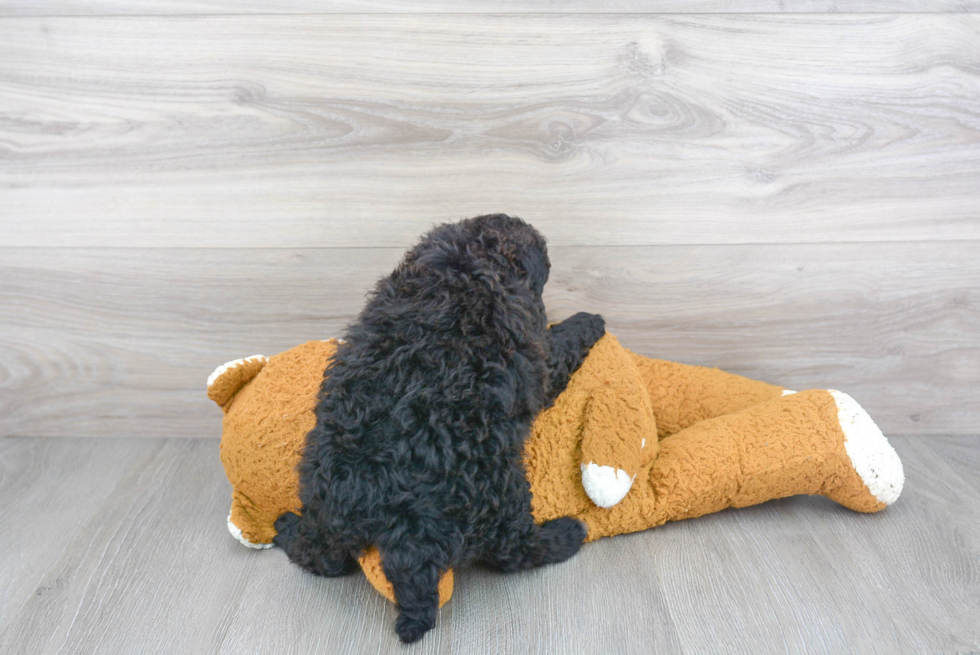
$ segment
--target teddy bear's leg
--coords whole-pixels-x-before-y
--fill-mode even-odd
[[[765,383],[722,371],[715,368],[688,365],[649,358],[630,352],[631,357],[648,389],[660,439],[676,433],[701,421],[740,411],[756,404],[790,393],[782,387]]]
[[[567,387],[570,377],[580,366],[592,347],[605,333],[604,321],[601,316],[584,312],[580,312],[558,324],[551,326],[548,332],[550,343],[549,367],[551,376],[547,406],[551,405],[560,393]]]
[[[255,521],[252,520],[253,513],[246,497],[240,493],[233,492],[232,499],[232,504],[227,521],[228,530],[241,544],[254,549],[267,549],[273,546],[271,538],[264,535],[262,530],[254,525]]]
[[[275,521],[277,533],[273,540],[274,544],[284,550],[291,561],[313,574],[322,576],[333,577],[345,575],[359,569],[358,562],[348,552],[335,552],[327,547],[327,541],[320,535],[316,526],[302,516],[293,512],[286,512]]]
[[[756,404],[739,412],[702,421],[662,441],[660,455],[650,470],[658,523],[703,515],[732,506],[741,507],[798,494],[820,494],[856,511],[875,512],[897,500],[905,478],[899,458],[866,412],[851,397],[836,391],[810,390]]]
[[[857,512],[876,512],[897,500],[905,478],[900,460],[867,413],[850,397],[837,391],[811,390],[772,399],[727,415],[707,419],[660,441],[661,450],[657,459],[640,472],[628,496],[608,510],[590,506],[575,514],[589,525],[588,540],[647,529],[669,521],[697,517],[731,507],[742,507],[799,494],[823,495]]]

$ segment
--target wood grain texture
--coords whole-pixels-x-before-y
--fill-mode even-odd
[[[552,274],[544,294],[550,317],[556,321],[582,310],[600,312],[623,344],[641,354],[719,368],[795,388],[839,388],[857,397],[888,434],[969,434],[980,422],[980,245],[976,242],[551,248]],[[216,365],[255,353],[274,354],[308,340],[338,336],[358,313],[374,281],[391,270],[403,254],[400,249],[0,249],[0,436],[220,436],[220,411],[204,396],[205,380]]]
[[[0,226],[7,246],[239,247],[406,246],[429,224],[490,211],[506,211],[530,218],[558,245],[612,245],[980,239],[980,48],[980,14],[933,15],[471,16],[457,15],[236,16],[0,19]]]
[[[904,463],[907,479],[900,501],[881,514],[859,515],[819,498],[799,497],[705,517],[692,524],[670,524],[677,539],[668,556],[653,560],[669,597],[679,601],[671,607],[673,615],[701,617],[701,624],[681,633],[681,642],[689,652],[751,652],[744,643],[765,644],[775,652],[795,653],[818,652],[903,653],[908,652],[973,652],[980,644],[980,629],[974,619],[980,606],[980,530],[976,519],[980,506],[980,490],[973,481],[954,474],[946,446],[972,451],[963,464],[976,466],[980,437],[936,438],[937,450],[929,439],[890,438]],[[932,551],[932,540],[945,545]]]
[[[666,525],[646,532],[596,541],[565,564],[507,576],[481,569],[461,568],[453,600],[441,610],[436,628],[411,648],[398,645],[393,629],[395,610],[358,575],[340,579],[318,579],[289,564],[281,551],[248,551],[226,534],[225,517],[230,491],[218,461],[217,440],[0,439],[6,483],[0,482],[0,513],[22,529],[0,534],[5,546],[18,538],[27,553],[34,535],[47,535],[57,559],[38,560],[32,569],[7,556],[0,560],[0,578],[7,586],[0,629],[0,650],[9,653],[323,653],[639,653],[820,653],[971,652],[980,648],[980,489],[975,471],[980,470],[980,437],[898,438],[891,438],[905,465],[908,482],[898,503],[878,515],[857,515],[822,498],[798,497]],[[95,500],[87,494],[92,483],[103,489]],[[67,524],[64,515],[87,517]]]
[[[0,533],[0,633],[30,598],[60,593],[61,588],[72,582],[72,576],[45,579],[45,574],[60,561],[73,556],[69,549],[70,537],[89,526],[120,482],[120,470],[144,464],[158,448],[132,440],[120,442],[118,446],[95,448],[86,440],[38,440],[35,445],[16,440],[0,439],[0,525],[4,526]],[[38,520],[37,513],[43,513],[43,520]]]
[[[60,16],[236,14],[394,13],[399,14],[466,13],[514,14],[531,13],[565,14],[570,13],[600,14],[609,13],[653,14],[676,13],[756,13],[763,12],[786,13],[952,13],[980,11],[980,3],[975,0],[796,0],[789,2],[785,0],[659,0],[650,3],[643,0],[443,0],[428,2],[392,0],[0,0],[0,16]]]

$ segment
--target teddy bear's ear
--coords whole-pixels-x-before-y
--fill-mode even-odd
[[[209,376],[207,384],[207,395],[226,412],[236,393],[262,370],[268,361],[267,357],[262,354],[228,362],[220,366]]]

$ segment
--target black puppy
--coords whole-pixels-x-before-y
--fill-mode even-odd
[[[433,228],[405,257],[391,275],[381,280],[326,370],[316,410],[317,426],[309,433],[299,469],[301,514],[286,513],[277,520],[275,541],[295,563],[318,575],[336,576],[357,568],[356,557],[372,544],[379,549],[385,574],[393,586],[400,614],[395,629],[403,642],[413,642],[434,626],[438,603],[437,582],[446,569],[478,559],[508,572],[566,560],[577,552],[587,532],[584,524],[567,516],[536,526],[531,515],[531,495],[522,464],[522,448],[536,414],[553,401],[605,328],[601,316],[580,313],[548,330],[542,293],[550,269],[545,240],[534,228],[519,219],[497,213]]]

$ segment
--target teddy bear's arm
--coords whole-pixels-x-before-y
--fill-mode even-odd
[[[591,391],[586,401],[582,427],[581,460],[581,478],[583,489],[596,506],[608,509],[622,500],[630,489],[637,474],[643,466],[657,456],[659,447],[655,417],[641,385],[599,385]]]

